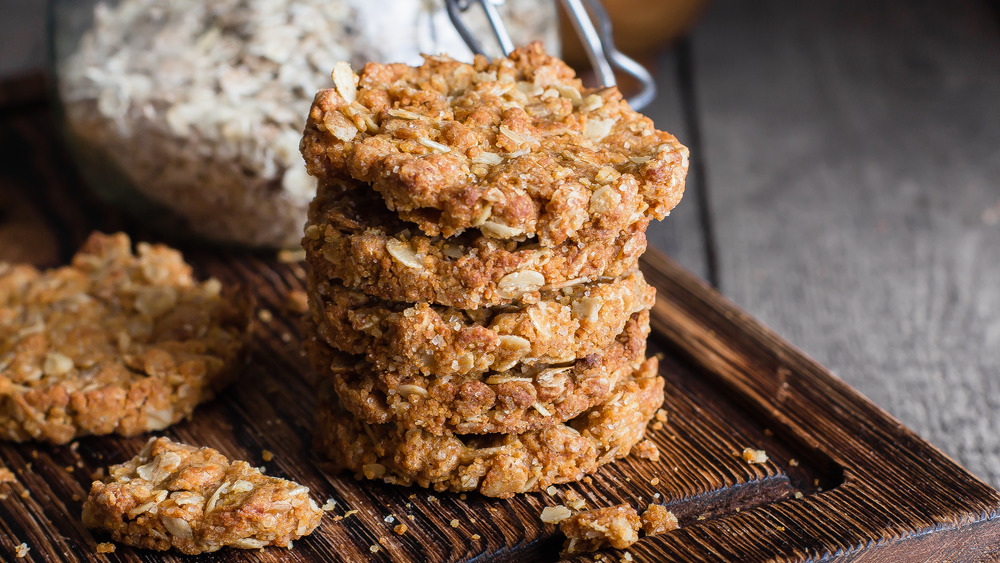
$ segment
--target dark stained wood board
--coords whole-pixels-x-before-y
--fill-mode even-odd
[[[251,287],[274,319],[256,326],[253,356],[241,381],[166,434],[185,441],[216,447],[226,454],[266,466],[269,474],[292,478],[310,487],[319,502],[334,497],[338,504],[313,535],[296,543],[295,550],[224,551],[201,558],[208,561],[255,561],[374,560],[425,561],[554,559],[560,542],[553,528],[537,519],[543,506],[560,503],[566,489],[582,492],[591,508],[627,501],[637,507],[661,501],[681,516],[682,530],[641,540],[629,550],[636,561],[989,560],[998,556],[1000,496],[837,379],[666,258],[651,250],[645,262],[648,279],[659,288],[651,347],[663,352],[670,418],[662,430],[649,432],[662,450],[659,463],[628,459],[598,471],[591,484],[562,485],[555,496],[532,494],[505,501],[393,487],[325,473],[308,453],[313,395],[303,376],[308,366],[299,351],[298,319],[284,306],[287,292],[301,287],[304,273],[299,264],[281,264],[268,255],[208,249],[189,244],[181,246],[200,274]],[[0,202],[18,201],[40,221],[30,237],[1,238],[0,260],[14,254],[49,267],[64,261],[91,228],[127,229],[139,238],[154,239],[135,224],[96,202],[83,189],[54,138],[46,104],[27,103],[0,112]],[[79,523],[80,506],[94,468],[128,459],[146,438],[93,437],[79,440],[77,448],[0,444],[0,461],[15,472],[18,482],[0,488],[0,559],[13,559],[13,548],[24,540],[32,549],[26,561],[104,560],[92,548],[106,537],[88,533]],[[190,558],[121,548],[108,559],[127,561],[185,560]],[[746,446],[765,448],[772,462],[752,467],[734,455]],[[403,537],[392,534],[389,515],[411,528]],[[13,214],[0,214],[0,238],[6,233]],[[52,241],[53,252],[35,252],[36,241]],[[262,463],[262,449],[276,453],[272,462]],[[338,522],[335,517],[354,508],[360,512]]]
[[[690,52],[701,146],[690,145],[707,168],[707,189],[720,291],[794,343],[994,487],[1000,487],[1000,274],[1000,38],[1000,2],[979,0],[888,2],[820,0],[806,2],[720,0],[713,3],[691,38]]]

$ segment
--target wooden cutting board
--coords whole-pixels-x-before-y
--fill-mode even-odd
[[[642,264],[649,282],[658,288],[650,350],[662,354],[661,371],[667,380],[666,423],[647,430],[662,452],[658,462],[629,458],[598,471],[590,482],[557,486],[553,494],[530,494],[507,500],[396,487],[325,473],[309,450],[314,396],[304,377],[309,365],[300,351],[299,315],[288,308],[288,292],[302,289],[305,272],[300,263],[282,263],[272,255],[182,247],[199,274],[251,287],[268,322],[257,322],[252,358],[240,382],[164,434],[191,443],[213,446],[229,456],[267,467],[268,474],[291,478],[309,487],[318,501],[337,501],[312,536],[296,542],[294,550],[224,550],[202,558],[211,561],[477,561],[554,560],[561,542],[557,529],[540,521],[541,508],[561,503],[569,489],[584,495],[589,509],[626,502],[640,509],[651,503],[667,505],[680,518],[681,530],[642,539],[628,550],[633,561],[984,561],[1000,559],[1000,493],[985,485],[845,384],[666,257],[650,249]],[[95,201],[84,189],[55,138],[46,102],[30,96],[0,97],[0,260],[26,260],[48,267],[64,262],[91,229],[126,230],[144,239],[143,230]],[[22,561],[179,561],[191,558],[119,547],[111,556],[97,555],[93,546],[107,537],[84,530],[78,516],[94,470],[129,458],[139,450],[147,438],[90,437],[64,447],[0,444],[0,462],[14,472],[17,482],[0,485],[0,560],[15,560],[15,548],[23,541],[32,549]],[[749,465],[739,455],[745,446],[767,451],[766,464]],[[623,552],[607,550],[575,561],[622,560]],[[402,536],[392,531],[400,521],[409,527]],[[272,461],[263,461],[264,449],[274,453]]]

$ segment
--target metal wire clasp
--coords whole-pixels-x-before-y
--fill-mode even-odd
[[[572,24],[581,41],[601,86],[605,87],[617,85],[614,68],[632,76],[641,84],[638,93],[628,98],[629,104],[636,110],[642,109],[654,99],[656,94],[655,80],[641,64],[618,51],[614,44],[612,23],[600,0],[560,0],[567,13]],[[505,54],[514,50],[514,44],[495,6],[504,0],[445,0],[448,15],[459,34],[473,52],[486,55],[481,44],[462,20],[462,13],[467,11],[474,2],[482,7],[496,39]]]

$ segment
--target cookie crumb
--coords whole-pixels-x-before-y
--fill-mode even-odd
[[[791,467],[797,467],[799,466],[799,462],[796,458],[793,458],[789,459],[788,464]]]
[[[655,443],[648,439],[644,439],[634,447],[635,452],[640,458],[655,462],[659,460],[660,454],[659,450]]]
[[[566,506],[560,505],[545,507],[541,513],[540,518],[544,523],[553,524],[557,524],[570,517],[573,513]]]
[[[659,478],[654,477],[654,478],[650,480],[649,484],[652,486],[656,486],[659,485],[660,481]]]
[[[458,528],[460,524],[460,523],[458,519],[454,519],[450,521],[449,525],[453,528]]]
[[[763,464],[767,462],[768,458],[764,450],[759,450],[748,447],[743,450],[741,456],[748,464]]]
[[[795,491],[793,496],[795,499],[799,499],[804,497],[803,493],[799,491]]]
[[[625,549],[637,541],[641,522],[636,510],[627,504],[581,512],[572,516],[560,523],[560,529],[567,538],[561,553],[562,557],[596,550],[606,546],[610,546],[619,549]]]
[[[667,412],[661,408],[656,411],[655,415],[655,419],[660,422],[663,423],[667,422],[668,418],[667,417]]]
[[[584,508],[586,504],[585,500],[580,494],[573,490],[568,490],[565,496],[565,501],[567,506],[574,510],[580,510]]]
[[[273,460],[274,456],[273,452],[269,451],[271,450],[264,449],[263,451],[262,449],[261,457],[264,462],[269,462]]]
[[[345,518],[349,517],[359,512],[359,510],[355,509],[347,511],[343,516]]]
[[[634,560],[629,552],[625,552],[623,555],[623,559],[630,562]]]
[[[115,544],[107,542],[96,543],[95,550],[96,553],[103,554],[113,553],[117,550]]]
[[[321,508],[324,512],[332,511],[335,507],[337,503],[333,498],[328,498]]]
[[[16,477],[12,471],[5,467],[0,467],[0,484],[5,483],[12,483],[17,481]]]
[[[558,490],[555,486],[550,486],[545,489],[546,493],[550,495],[551,496],[553,496],[557,494]]]
[[[277,252],[277,260],[282,263],[293,263],[300,262],[305,260],[305,249],[283,249]]]
[[[402,535],[406,533],[408,529],[408,526],[404,523],[400,523],[393,528],[394,532],[398,535]]]
[[[474,534],[470,537],[475,541],[477,541],[481,539],[481,536],[478,534]]]
[[[650,504],[645,511],[641,514],[642,528],[643,532],[647,535],[659,534],[679,528],[679,523],[677,517],[670,511],[661,505]]]
[[[16,549],[15,554],[17,558],[22,558],[26,557],[30,549],[26,543],[22,541],[22,543],[18,545],[15,549]]]
[[[370,552],[375,553],[379,551],[380,549],[378,545],[374,544],[371,544],[369,548]]]
[[[274,313],[272,313],[270,309],[262,309],[257,312],[257,318],[263,323],[268,323],[274,320]]]
[[[309,311],[308,298],[306,292],[299,290],[292,290],[287,294],[285,304],[288,310],[293,313],[303,314]]]

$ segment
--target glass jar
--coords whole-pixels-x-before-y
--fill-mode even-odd
[[[329,75],[335,62],[347,60],[358,70],[368,61],[420,63],[420,53],[443,53],[471,61],[471,54],[449,21],[441,0],[53,0],[51,14],[53,66],[64,134],[85,181],[99,193],[161,230],[227,243],[264,247],[293,247],[299,245],[307,207],[315,193],[315,181],[307,175],[297,148],[312,99],[317,90],[333,86]],[[542,39],[550,51],[558,52],[558,21],[554,0],[508,0],[499,7],[517,44]],[[475,8],[468,12],[468,22],[486,38],[486,19]]]

